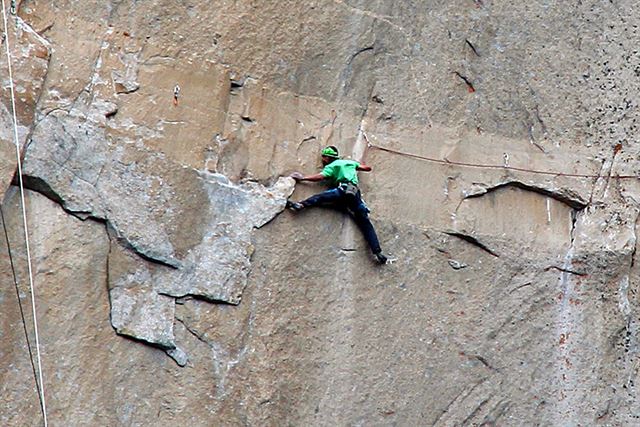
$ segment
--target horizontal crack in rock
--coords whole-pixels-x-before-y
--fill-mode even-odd
[[[43,178],[27,175],[23,175],[23,184],[25,189],[41,194],[60,206],[67,213],[74,216],[83,221],[89,219],[100,222],[106,223],[121,244],[147,261],[174,269],[179,269],[181,265],[180,261],[170,259],[164,260],[147,254],[141,249],[132,244],[117,232],[109,220],[99,216],[93,215],[92,212],[80,210],[69,209],[66,205],[65,201],[59,194],[55,192],[49,184]],[[18,182],[12,182],[12,185],[18,185]]]
[[[562,272],[579,276],[585,276],[589,275],[585,272],[582,272],[568,269],[557,266],[549,266],[544,269],[544,271],[548,271],[552,269],[558,270],[558,271]]]
[[[146,345],[163,350],[164,351],[172,350],[176,349],[176,345],[165,345],[160,343],[149,341],[129,333],[123,331],[116,328],[114,328],[116,334],[120,336],[135,342]]]
[[[207,295],[187,293],[183,294],[172,293],[165,291],[159,290],[161,291],[156,292],[160,295],[176,298],[176,304],[182,304],[186,301],[191,300],[197,300],[207,302],[207,303],[218,304],[233,306],[238,306],[241,302],[240,298],[236,301],[231,301],[205,296]]]
[[[497,369],[492,366],[485,358],[479,355],[472,355],[471,357],[477,360],[483,365],[490,370],[495,371],[497,371]]]
[[[44,180],[38,177],[24,175],[22,176],[23,184],[24,188],[41,194],[54,202],[64,208],[64,201],[62,197],[54,191],[48,183]],[[19,185],[15,177],[11,185]]]
[[[516,291],[521,289],[532,285],[532,282],[528,282],[514,288],[510,291],[509,292],[510,294]]]
[[[365,47],[358,50],[351,56],[348,62],[348,66],[349,65],[354,61],[357,56],[365,52],[374,50],[374,46],[367,46],[369,47]]]
[[[187,325],[187,323],[182,319],[176,316],[175,320],[184,326],[185,330],[195,337],[198,340],[206,345],[210,348],[212,347],[212,343],[209,342],[204,336],[193,329]]]
[[[458,232],[443,232],[450,236],[456,237],[479,248],[484,251],[495,257],[499,257],[499,255],[490,249],[485,245],[476,239],[476,238],[469,235]]]
[[[523,183],[519,181],[508,181],[488,188],[484,188],[482,192],[473,193],[465,195],[463,199],[467,199],[481,197],[489,193],[508,187],[513,187],[547,196],[559,201],[576,210],[583,210],[588,204],[577,197],[566,193],[562,193],[544,188]]]

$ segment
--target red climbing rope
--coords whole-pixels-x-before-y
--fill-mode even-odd
[[[384,147],[369,143],[369,147],[382,151],[421,160],[445,165],[465,167],[487,169],[491,169],[510,170],[545,175],[570,177],[583,178],[606,178],[606,176],[591,174],[565,173],[561,172],[540,170],[530,169],[519,167],[500,165],[479,164],[441,159],[405,152]],[[616,179],[635,179],[640,178],[638,175],[613,175],[609,178]]]

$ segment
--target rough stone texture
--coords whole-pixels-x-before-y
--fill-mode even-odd
[[[159,350],[115,335],[109,320],[108,274],[107,257],[110,250],[109,238],[104,224],[88,220],[83,222],[69,215],[49,200],[38,194],[27,192],[30,232],[39,320],[45,391],[50,425],[148,425],[150,418],[160,425],[183,424],[203,425],[202,420],[210,419],[212,399],[208,396],[215,387],[211,366],[207,362],[208,354],[178,328],[176,332],[193,358],[203,362],[181,368]],[[0,352],[5,361],[0,368],[1,424],[15,426],[41,426],[42,422],[23,329],[7,256],[1,257],[0,270],[5,278],[0,295],[1,312],[0,335],[4,343]],[[25,312],[32,345],[33,341],[30,304],[19,199],[16,189],[11,188],[3,204],[20,285],[20,296]],[[6,242],[2,237],[0,247],[6,255]]]
[[[43,195],[29,195],[37,277],[51,286],[42,295],[44,356],[55,424],[158,425],[612,425],[638,425],[638,266],[635,260],[640,202],[637,130],[638,93],[637,8],[632,2],[523,3],[462,0],[442,2],[332,0],[303,2],[117,1],[22,0],[17,15],[52,46],[48,68],[28,55],[21,59],[24,68],[34,64],[30,101],[19,107],[23,134],[31,139],[24,161],[27,186]],[[280,215],[293,183],[280,177],[294,170],[317,172],[319,147],[336,144],[346,156],[365,157],[375,173],[362,175],[361,185],[385,249],[398,258],[395,264],[376,269],[355,226],[340,214],[326,210]],[[37,424],[38,409],[11,288],[4,287],[0,301],[3,307],[2,423],[12,425]],[[14,234],[21,228],[13,189],[4,200]],[[298,185],[294,199],[311,195],[318,186]],[[11,277],[4,257],[1,277]],[[3,94],[0,111],[9,110]]]
[[[128,251],[118,242],[117,233],[112,232],[112,248],[109,254],[109,282],[112,324],[119,333],[156,345],[167,350],[172,357],[177,353],[178,363],[183,364],[185,355],[182,350],[176,348],[173,326],[176,297],[194,296],[208,300],[233,304],[240,303],[250,269],[250,258],[254,250],[251,240],[252,231],[268,222],[284,208],[286,197],[291,194],[293,180],[289,178],[280,179],[269,191],[257,183],[249,183],[241,186],[235,185],[219,174],[205,174],[204,184],[209,194],[207,214],[201,243],[190,250],[178,269],[152,263]]]
[[[5,38],[0,39],[1,43],[0,68],[2,72],[0,79],[0,198],[4,195],[14,176],[16,168],[16,145],[14,127],[14,123],[6,43],[10,45],[9,54],[12,61],[13,90],[16,107],[17,131],[18,143],[21,155],[28,135],[34,123],[36,106],[40,96],[49,65],[50,51],[50,44],[20,18],[15,18],[7,29]],[[0,21],[1,34],[5,34],[4,23]]]

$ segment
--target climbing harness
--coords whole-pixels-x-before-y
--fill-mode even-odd
[[[1,0],[5,39],[5,43],[9,78],[13,125],[13,135],[16,149],[17,171],[20,192],[25,240],[31,299],[35,341],[38,375],[39,396],[43,418],[44,427],[48,426],[41,359],[37,320],[35,295],[33,281],[33,274],[29,243],[26,210],[25,203],[24,186],[22,176],[21,153],[19,142],[17,120],[15,94],[11,63],[11,58],[6,9],[6,5],[5,0]],[[15,1],[12,1],[12,7],[11,12],[15,15]]]
[[[341,183],[338,187],[339,190],[344,194],[350,197],[356,197],[359,191],[358,187],[355,184],[351,183]]]

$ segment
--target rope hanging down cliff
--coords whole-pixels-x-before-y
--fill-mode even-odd
[[[16,107],[14,86],[11,63],[11,58],[7,17],[5,0],[2,0],[2,10],[4,30],[3,39],[5,44],[10,87],[13,127],[13,134],[16,150],[17,172],[20,191],[25,241],[31,298],[34,328],[34,332],[39,382],[38,380],[40,402],[43,416],[44,426],[48,427],[46,408],[41,360],[36,310],[36,306],[31,258],[29,244],[23,180],[22,175],[21,154],[18,133]],[[11,12],[16,13],[13,6]]]
[[[33,375],[36,386],[36,390],[39,400],[41,401],[40,391],[37,374],[31,343],[29,338],[23,306],[20,297],[20,293],[18,281],[9,238],[4,215],[2,207],[0,205],[0,219],[2,222],[3,229],[8,252],[11,270],[18,303],[28,350],[30,363],[32,367]]]

